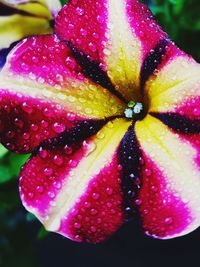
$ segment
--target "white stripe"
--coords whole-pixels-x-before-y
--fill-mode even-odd
[[[88,148],[90,152],[89,155],[84,156],[81,160],[77,167],[74,168],[71,173],[71,177],[66,177],[66,181],[55,201],[56,203],[56,207],[49,210],[49,216],[47,220],[43,222],[48,230],[53,231],[58,231],[60,223],[63,218],[68,216],[68,214],[71,210],[76,204],[86,191],[89,183],[103,168],[111,163],[113,156],[119,144],[127,129],[131,123],[126,121],[122,119],[117,119],[112,123],[107,125],[99,132],[105,136],[101,139],[96,138],[88,143],[89,147]],[[92,152],[91,150],[92,145]]]
[[[163,125],[160,121],[151,117],[151,123],[149,122],[150,116],[145,120],[148,125],[145,125],[145,122],[137,123],[136,128],[136,133],[139,137],[139,140],[143,149],[155,163],[159,169],[163,171],[164,177],[166,177],[167,190],[169,190],[183,201],[189,209],[192,215],[192,221],[187,228],[180,233],[164,237],[165,239],[187,234],[188,233],[197,228],[200,224],[200,173],[196,164],[195,163],[195,159],[197,156],[198,152],[189,144],[180,140],[179,137],[174,134],[170,133],[167,127]],[[141,129],[143,126],[143,134],[145,130],[145,136],[140,134]],[[148,126],[151,125],[151,128]]]

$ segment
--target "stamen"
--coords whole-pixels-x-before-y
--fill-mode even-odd
[[[140,114],[143,109],[143,107],[142,103],[136,103],[136,104],[133,109],[133,112],[136,114]]]
[[[136,117],[142,113],[143,111],[143,104],[139,102],[136,103],[132,101],[131,100],[128,104],[128,108],[126,109],[125,109],[124,113],[126,118],[131,119],[135,118]]]
[[[126,119],[127,118],[133,118],[133,110],[130,108],[129,108],[124,111]]]

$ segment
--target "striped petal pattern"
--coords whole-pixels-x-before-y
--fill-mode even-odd
[[[121,119],[117,119],[107,124],[94,136],[74,145],[67,142],[62,147],[56,146],[56,149],[42,147],[27,163],[22,170],[20,181],[20,191],[23,203],[27,209],[35,214],[44,224],[48,230],[57,232],[71,239],[78,241],[85,241],[95,243],[102,241],[109,236],[119,228],[123,222],[124,215],[123,208],[123,200],[121,186],[121,168],[119,164],[116,152],[121,140],[131,123]],[[111,137],[113,142],[109,142]]]
[[[0,114],[0,137],[3,144],[12,151],[23,152],[27,153],[39,145],[43,140],[58,136],[68,129],[75,126],[82,121],[91,120],[103,120],[107,117],[111,117],[119,115],[123,112],[123,105],[119,99],[113,95],[107,90],[102,88],[100,85],[96,85],[85,78],[81,68],[77,63],[68,47],[57,40],[56,36],[48,36],[33,37],[25,40],[13,50],[6,65],[1,72],[0,87],[0,95],[1,99],[0,106],[1,113]]]
[[[173,112],[188,117],[192,119],[199,118],[198,111],[200,103],[200,81],[199,77],[200,73],[200,68],[199,64],[195,62],[192,58],[186,55],[179,55],[172,60],[168,60],[158,74],[153,76],[147,83],[146,85],[148,97],[150,100],[149,107],[150,105],[150,112],[169,113]],[[177,73],[177,69],[179,70]]]
[[[74,47],[90,57],[94,61],[106,72],[114,86],[127,101],[133,100],[139,100],[141,97],[139,93],[140,70],[142,66],[142,62],[149,53],[151,49],[155,47],[159,42],[168,37],[156,23],[147,7],[142,5],[137,1],[127,0],[99,0],[94,2],[93,0],[87,1],[81,0],[79,1],[71,1],[62,9],[57,18],[56,23],[56,33],[60,39],[70,42]],[[154,34],[152,34],[152,27],[154,27]]]
[[[176,135],[157,119],[149,115],[142,121],[136,123],[135,131],[138,138],[143,155],[144,163],[141,174],[143,179],[143,185],[138,197],[141,201],[140,210],[144,225],[144,227],[148,234],[160,238],[168,238],[180,236],[190,232],[198,227],[200,222],[200,210],[199,206],[200,198],[200,167],[198,159],[199,155],[199,148],[195,147],[178,135]]]
[[[156,238],[167,239],[185,235],[198,227],[200,222],[200,107],[199,64],[179,49],[175,45],[157,24],[148,8],[135,0],[70,0],[56,17],[55,34],[29,38],[22,41],[10,52],[7,62],[0,74],[0,140],[7,148],[18,153],[34,152],[20,172],[20,195],[25,208],[36,215],[48,230],[56,232],[78,242],[98,243],[106,239],[112,234],[126,221],[134,218],[135,214],[139,211],[145,233]],[[20,1],[22,5],[19,12],[26,12],[24,5],[28,1]],[[45,3],[51,6],[52,0]]]

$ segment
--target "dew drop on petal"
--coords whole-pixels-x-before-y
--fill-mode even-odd
[[[61,166],[63,163],[63,157],[59,155],[55,155],[53,159],[55,164],[59,166]]]
[[[57,133],[61,133],[65,131],[65,125],[57,122],[53,124],[53,130]]]
[[[50,168],[45,168],[44,171],[44,175],[47,176],[51,176],[53,172],[54,171]]]
[[[107,189],[106,187],[106,192],[108,195],[112,195],[113,191],[113,189],[108,187]]]
[[[36,191],[40,193],[42,193],[44,191],[44,187],[42,186],[37,186]]]
[[[80,229],[81,228],[81,224],[77,222],[76,223],[75,221],[74,226],[76,229]]]

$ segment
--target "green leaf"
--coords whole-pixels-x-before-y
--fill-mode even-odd
[[[173,4],[177,4],[179,2],[176,0],[169,0],[169,2]]]
[[[9,166],[13,175],[14,176],[18,176],[21,168],[30,156],[29,154],[23,155],[17,155],[13,153],[10,153],[9,156]]]
[[[42,226],[39,231],[37,235],[37,237],[40,241],[41,240],[47,237],[49,233],[50,232],[46,231],[44,227]]]
[[[1,147],[2,155],[2,157],[0,157],[0,184],[2,184],[10,181],[11,180],[16,178],[19,174],[21,166],[25,163],[29,156],[30,155],[17,155],[6,150]],[[3,155],[4,153],[4,157]]]
[[[8,151],[4,146],[0,144],[0,158],[4,157],[8,152]]]
[[[69,0],[60,0],[62,5],[64,6],[68,1],[69,3]]]
[[[13,175],[12,177],[12,173],[11,170],[7,167],[9,166],[5,166],[1,164],[0,167],[0,184],[7,182],[12,179]]]

